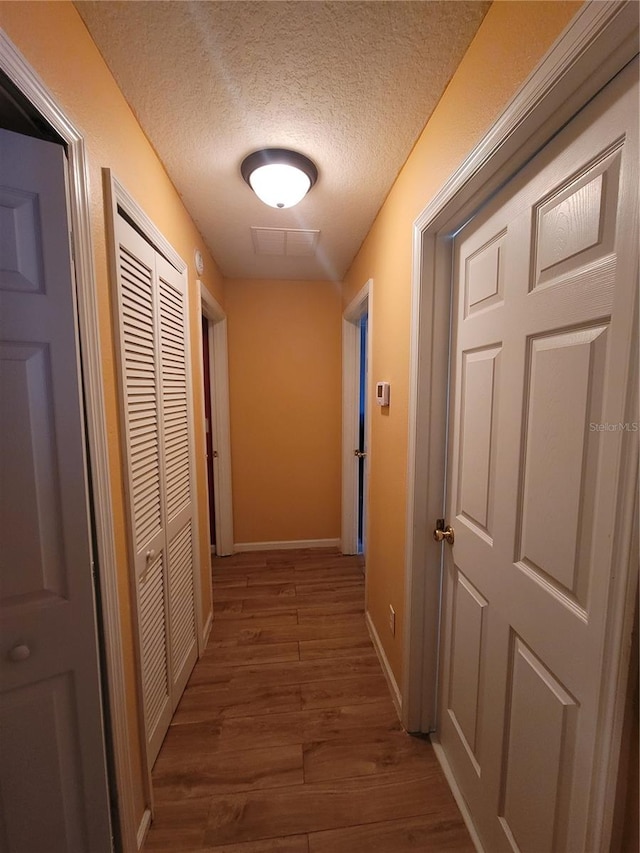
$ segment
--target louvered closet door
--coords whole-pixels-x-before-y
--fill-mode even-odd
[[[148,759],[150,764],[154,762],[170,722],[172,711],[167,622],[168,601],[167,570],[161,473],[161,410],[159,368],[157,356],[159,333],[155,303],[156,251],[124,221],[117,217],[121,387],[127,457],[127,487],[130,521],[130,534],[135,565],[135,585],[140,651],[140,662]]]
[[[129,225],[118,216],[119,311],[124,422],[126,433],[130,536],[134,553],[136,598],[140,648],[140,659],[148,760],[153,763],[197,657],[194,575],[194,523],[188,312],[186,279]]]
[[[194,560],[193,535],[193,511],[191,465],[191,451],[188,360],[188,310],[185,280],[165,259],[158,255],[156,261],[158,302],[160,321],[160,350],[164,484],[166,500],[166,534],[168,565],[169,632],[173,705],[175,709],[197,657],[196,623],[195,619],[193,566]]]

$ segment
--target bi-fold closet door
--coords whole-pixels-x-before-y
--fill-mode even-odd
[[[118,214],[116,218],[117,288],[120,353],[121,404],[126,443],[126,489],[128,498],[130,551],[132,556],[140,651],[139,656],[148,765],[152,766],[197,657],[194,575],[194,494],[191,463],[191,425],[188,347],[188,312],[186,279]]]

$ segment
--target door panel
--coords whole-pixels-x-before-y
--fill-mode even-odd
[[[445,570],[440,740],[487,851],[537,853],[584,852],[595,765],[611,578],[627,569],[628,557],[613,546],[623,465],[622,440],[631,360],[637,356],[634,322],[637,310],[637,65],[623,72],[595,99],[456,236],[447,517],[455,529],[455,544],[445,546]]]
[[[156,255],[157,292],[160,332],[160,389],[161,393],[164,491],[166,498],[166,545],[168,553],[168,600],[172,712],[176,708],[197,657],[197,636],[194,603],[194,551],[192,521],[194,509],[192,487],[191,456],[191,425],[189,417],[188,332],[188,310],[185,280],[162,256]]]
[[[119,215],[116,224],[118,247],[118,314],[121,350],[120,362],[123,418],[127,449],[128,497],[135,577],[141,674],[148,763],[152,767],[197,656],[197,631],[195,610],[193,489],[190,382],[188,350],[188,304],[185,278]]]
[[[542,662],[516,635],[512,634],[511,661],[507,694],[508,717],[502,773],[503,785],[499,813],[504,832],[514,848],[527,853],[551,853],[555,850],[554,821],[549,819],[556,811],[562,784],[566,784],[567,768],[571,760],[575,737],[577,704]],[[532,725],[536,735],[532,737]]]
[[[588,582],[591,571],[587,540],[593,529],[593,488],[601,434],[585,431],[583,425],[598,421],[602,407],[604,369],[607,350],[607,326],[600,325],[532,339],[529,343],[526,369],[529,379],[525,391],[525,416],[523,432],[524,463],[522,469],[523,486],[517,521],[517,559],[520,566],[541,582],[550,586],[585,610],[587,602]],[[568,444],[560,434],[549,435],[549,423],[559,423],[574,439]]]
[[[167,623],[168,599],[164,512],[161,474],[162,446],[159,368],[156,357],[159,333],[155,307],[155,250],[123,220],[118,222],[119,303],[123,418],[128,450],[128,498],[134,554],[144,718],[149,762],[153,764],[170,723],[172,712]]]
[[[110,851],[111,837],[103,735],[86,466],[74,290],[66,202],[64,151],[61,146],[0,130],[0,324],[0,553],[2,586],[0,595],[0,752],[2,756],[0,848],[8,853]]]

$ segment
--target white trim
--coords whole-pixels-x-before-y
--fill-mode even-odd
[[[140,824],[137,831],[137,850],[140,851],[143,847],[147,834],[151,824],[152,816],[151,810],[149,808],[145,808]]]
[[[391,697],[400,721],[402,718],[402,699],[398,685],[379,636],[369,612],[365,611],[365,622],[390,691]]]
[[[296,540],[257,542],[235,543],[234,548],[235,552],[247,552],[276,550],[311,549],[338,548],[340,545],[340,539],[334,539]]]
[[[101,596],[101,609],[107,681],[109,685],[108,698],[115,783],[118,793],[118,820],[123,852],[136,850],[137,829],[136,825],[133,770],[131,760],[120,608],[117,584],[117,570],[111,497],[111,487],[102,374],[99,314],[91,229],[88,165],[84,138],[68,118],[33,69],[4,32],[0,29],[0,67],[67,144],[69,164],[69,195],[77,289],[79,325],[91,477],[91,490],[95,519],[96,552]]]
[[[367,354],[370,374],[371,368],[372,312],[373,302],[373,280],[369,279],[344,311],[342,326],[342,501],[341,546],[343,554],[356,554],[358,549],[358,478],[353,451],[359,444],[359,383],[360,361],[360,335],[359,322],[364,314],[368,313],[367,346]],[[367,392],[365,435],[365,448],[369,453],[371,416],[368,403],[370,396]],[[367,490],[365,481],[365,517],[366,519]]]
[[[448,312],[451,288],[450,236],[519,169],[617,73],[637,54],[638,22],[636,2],[586,2],[512,100],[500,118],[415,221],[414,227],[407,534],[406,565],[406,624],[403,667],[403,723],[409,731],[432,731],[436,723],[436,708],[440,579],[440,549],[431,542],[430,531],[444,504],[449,329]],[[605,732],[599,745],[600,768],[592,791],[589,850],[602,851],[606,849],[616,785],[607,785],[615,775],[619,751],[614,741],[618,730],[627,674],[616,667],[610,677],[616,682],[615,699],[602,705],[600,732]],[[613,630],[606,656],[611,663],[619,652],[633,600],[625,599],[628,578],[624,577],[613,586],[611,615]],[[629,543],[628,521],[622,521],[625,542]]]
[[[475,848],[478,853],[485,853],[485,850],[478,835],[469,810],[442,747],[437,739],[431,734],[430,739],[432,747],[450,788]]]
[[[214,483],[216,530],[216,553],[220,556],[230,555],[234,552],[233,535],[233,518],[230,413],[227,326],[226,313],[202,283],[198,280],[201,310],[210,322],[210,368],[212,411],[212,429],[213,447],[218,455],[214,459]]]
[[[409,425],[407,539],[405,566],[405,592],[406,620],[403,668],[403,723],[409,731],[432,731],[436,723],[436,701],[441,549],[431,541],[430,531],[444,504],[444,468],[446,437],[450,279],[449,236],[516,171],[637,53],[637,4],[631,1],[603,3],[592,0],[583,6],[519,90],[494,125],[418,217],[414,225]]]
[[[165,238],[159,229],[138,204],[128,191],[108,169],[111,181],[116,191],[115,196],[117,204],[152,244],[157,251],[180,273],[185,273],[187,269],[187,264]]]
[[[202,639],[202,644],[203,648],[206,648],[211,633],[213,622],[213,612],[211,611],[208,615],[204,625]]]

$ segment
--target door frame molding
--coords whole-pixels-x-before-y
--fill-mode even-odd
[[[431,539],[432,522],[444,513],[451,286],[451,248],[453,235],[486,200],[543,147],[556,132],[637,54],[638,22],[637,3],[627,1],[607,3],[589,0],[579,11],[520,88],[496,122],[414,222],[413,248],[407,522],[406,526],[405,599],[407,618],[405,627],[402,694],[402,723],[411,732],[436,730],[442,559],[440,546]],[[600,751],[601,770],[593,797],[592,850],[603,850],[611,824],[612,798],[604,783],[614,772],[618,758],[612,735]],[[625,583],[618,583],[613,593],[617,640],[612,644],[620,649],[623,623],[630,605],[624,603]],[[622,713],[626,673],[616,672],[617,690],[616,707],[602,710],[609,724]]]
[[[202,282],[198,280],[197,285],[199,289],[201,312],[209,322],[210,381],[211,385],[213,448],[219,453],[214,459],[214,493],[216,536],[216,552],[220,557],[234,554],[230,417],[227,324],[226,314],[215,298],[210,293]],[[202,331],[199,326],[199,344],[202,351]],[[201,416],[204,421],[204,397],[203,399]]]
[[[117,295],[116,273],[118,266],[116,232],[116,223],[120,208],[136,227],[145,240],[173,266],[184,279],[187,298],[187,313],[188,333],[186,339],[186,362],[188,367],[187,388],[187,404],[190,411],[194,412],[190,317],[191,309],[189,295],[187,264],[166,239],[160,230],[110,169],[105,167],[102,171],[105,202],[105,220],[112,292]],[[204,620],[202,612],[202,593],[199,518],[196,484],[195,444],[192,424],[190,423],[190,449],[189,456],[190,478],[193,490],[192,499],[194,508],[192,525],[193,547],[193,574],[196,629],[196,640],[199,656],[204,650]],[[142,749],[141,756],[145,788],[145,812],[139,831],[138,838],[140,845],[144,839],[153,811],[153,792],[151,770],[147,757],[147,749]],[[141,734],[145,732],[145,722],[142,704],[142,674],[139,643],[135,642],[136,668],[136,683]],[[132,602],[137,602],[137,591],[134,582],[131,586]],[[139,629],[137,607],[132,612],[135,628]]]
[[[372,349],[371,345],[372,333],[373,279],[369,279],[349,304],[343,312],[342,331],[342,492],[341,549],[343,554],[356,554],[358,542],[358,478],[354,462],[353,449],[357,446],[359,439],[359,388],[360,356],[360,332],[359,321],[364,314],[368,312],[367,347],[367,357],[370,371],[371,366]],[[366,405],[365,443],[369,453],[370,447],[371,414],[369,405]],[[366,522],[367,492],[366,477],[363,502],[364,521]],[[367,398],[370,403],[370,378],[367,382]],[[363,530],[364,542],[367,534]]]
[[[103,628],[103,648],[109,697],[102,697],[109,714],[110,734],[113,780],[118,796],[116,821],[124,851],[139,849],[141,838],[137,824],[134,794],[135,786],[131,758],[120,604],[117,583],[117,569],[105,405],[102,373],[98,295],[91,230],[88,160],[84,138],[32,67],[4,32],[0,30],[0,67],[67,145],[68,163],[69,203],[75,271],[77,305],[85,410],[85,426],[88,444],[88,463],[91,473],[89,486],[94,511],[95,549],[101,600],[98,604]]]

